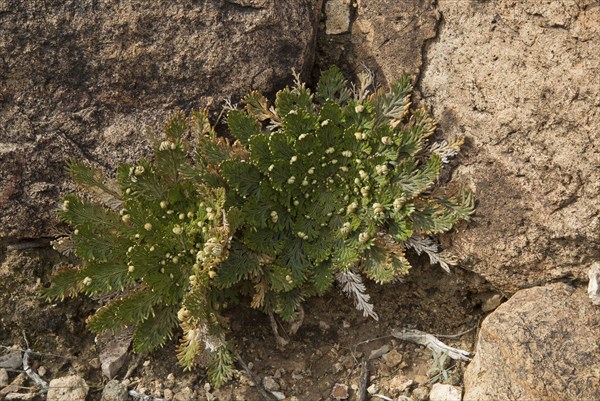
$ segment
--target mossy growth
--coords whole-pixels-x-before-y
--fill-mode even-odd
[[[227,125],[234,142],[217,135],[205,111],[194,112],[188,117],[176,113],[165,126],[164,137],[156,142],[152,159],[119,167],[116,181],[108,179],[101,171],[75,161],[68,167],[75,181],[85,190],[86,196],[66,195],[60,215],[74,229],[69,239],[82,263],[57,270],[44,294],[49,300],[80,294],[103,297],[104,303],[87,322],[93,332],[113,331],[135,325],[133,341],[135,352],[147,352],[163,345],[180,327],[183,331],[177,356],[185,368],[194,366],[200,352],[208,348],[214,357],[207,367],[211,381],[219,386],[231,378],[235,352],[226,339],[227,326],[220,314],[223,306],[240,302],[292,321],[305,298],[328,293],[336,282],[366,316],[378,319],[361,277],[380,283],[395,282],[412,267],[404,255],[409,247],[447,268],[454,261],[440,253],[432,236],[448,231],[459,221],[468,219],[475,209],[472,194],[463,191],[450,196],[436,184],[445,162],[458,151],[460,141],[429,144],[436,125],[424,109],[410,110],[411,81],[405,75],[388,90],[370,91],[372,80],[370,74],[359,74],[359,84],[350,86],[335,66],[323,73],[314,93],[296,78],[294,86],[278,92],[273,106],[260,93],[252,92],[243,99],[244,109],[231,108],[227,114]]]

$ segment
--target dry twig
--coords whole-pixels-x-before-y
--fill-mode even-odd
[[[272,330],[276,339],[276,345],[278,349],[283,350],[285,347],[289,342],[290,341],[286,339],[280,335],[278,329],[278,325],[274,315],[273,312],[269,312],[269,317],[271,325]]]
[[[123,378],[123,380],[128,379],[138,367],[140,362],[142,358],[142,354],[138,355],[130,366],[129,366],[127,371]]]
[[[23,336],[27,347],[23,354],[23,369],[29,378],[34,381],[34,383],[42,388],[41,392],[46,392],[48,388],[48,383],[42,379],[39,375],[30,368],[29,363],[29,358],[31,351],[29,344],[24,331],[23,332]]]
[[[254,383],[257,389],[263,398],[268,401],[272,401],[275,399],[271,397],[263,387],[262,384],[258,378],[250,369],[244,361],[242,360],[240,355],[236,354],[236,358],[238,362],[250,378]]]
[[[400,340],[413,342],[427,347],[440,353],[446,352],[451,359],[468,361],[471,354],[467,351],[451,347],[445,344],[434,336],[430,334],[418,330],[410,329],[406,329],[402,330],[393,330],[391,335]]]
[[[359,382],[359,388],[358,393],[359,401],[367,401],[368,374],[368,366],[366,361],[363,361],[360,366],[361,366],[361,372]]]

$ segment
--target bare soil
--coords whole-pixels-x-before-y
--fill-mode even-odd
[[[283,351],[276,348],[268,317],[257,311],[239,305],[226,311],[231,323],[232,335],[242,358],[260,382],[266,377],[290,400],[329,400],[335,383],[348,385],[349,399],[356,400],[360,374],[360,362],[367,360],[372,351],[387,345],[402,356],[393,360],[385,356],[368,361],[369,379],[372,391],[391,397],[410,394],[418,386],[427,387],[427,373],[433,363],[431,351],[417,345],[399,341],[389,336],[393,329],[413,328],[437,335],[452,335],[476,327],[484,314],[481,309],[482,300],[490,293],[490,286],[473,273],[457,268],[449,275],[437,266],[430,266],[425,258],[413,259],[414,268],[404,282],[382,286],[371,284],[368,289],[380,317],[379,321],[364,317],[343,294],[335,291],[324,297],[309,299],[304,305],[306,316],[303,325]],[[46,381],[73,373],[85,378],[90,387],[89,400],[100,400],[103,387],[107,379],[102,377],[94,335],[85,328],[85,318],[94,311],[95,301],[82,298],[51,304],[38,297],[38,292],[55,264],[62,258],[47,247],[25,250],[4,252],[0,269],[0,345],[24,347],[23,332],[27,336],[32,350],[40,354],[33,355],[31,363],[34,370],[44,366]],[[140,358],[131,355],[130,366],[138,359],[138,366],[125,384],[130,388],[154,397],[163,397],[167,388],[182,400],[191,395],[193,400],[235,400],[258,401],[264,400],[253,382],[242,369],[232,382],[218,390],[206,387],[207,377],[202,369],[185,373],[176,363],[175,339],[162,349]],[[468,350],[472,349],[476,334],[475,330],[456,338],[442,338],[448,345]],[[449,381],[460,386],[462,363],[456,363]],[[19,374],[18,370],[8,372],[10,381]],[[116,378],[122,380],[127,364]],[[411,382],[403,391],[401,384]]]

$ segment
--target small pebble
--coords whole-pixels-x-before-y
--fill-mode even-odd
[[[370,360],[379,358],[384,355],[390,351],[390,346],[386,344],[381,347],[377,349],[371,351],[369,356],[368,359]]]
[[[271,392],[280,390],[280,386],[278,382],[272,377],[274,376],[265,376],[262,381],[263,386],[266,390]]]
[[[123,385],[123,384],[116,380],[110,380],[105,386],[103,390],[102,395],[101,401],[128,401],[128,396],[127,387]]]
[[[85,401],[89,390],[89,388],[84,379],[78,376],[73,375],[50,380],[47,396],[47,401],[63,401],[67,400],[72,401]]]
[[[412,393],[412,398],[416,401],[427,401],[429,398],[429,389],[426,387],[417,387]]]
[[[45,376],[45,375],[47,372],[46,368],[44,366],[40,366],[37,371],[38,375],[41,377]]]
[[[172,390],[167,388],[168,389],[165,389],[163,393],[163,397],[166,401],[170,401],[172,400],[174,395]]]
[[[488,312],[492,311],[498,307],[502,302],[502,296],[499,294],[494,294],[488,298],[483,301],[481,308],[483,312]]]
[[[4,355],[0,355],[0,368],[13,369],[17,369],[22,367],[22,355],[21,351],[16,350]]]
[[[145,362],[144,360],[143,366],[146,367],[150,366],[151,363],[150,360],[146,360]]]
[[[349,396],[348,390],[348,386],[344,384],[336,383],[332,391],[331,396],[337,400],[344,400],[348,398]]]
[[[461,401],[462,397],[462,391],[460,388],[452,386],[447,384],[435,383],[432,387],[429,397],[430,401]]]
[[[330,329],[330,325],[327,322],[323,321],[319,321],[319,326],[320,330],[325,332],[326,331]]]
[[[176,401],[187,401],[193,398],[194,396],[193,390],[188,387],[185,387],[174,395],[173,400]]]
[[[89,362],[89,364],[92,368],[96,369],[100,369],[101,365],[100,359],[98,357],[94,357],[96,358],[92,358]]]
[[[395,349],[392,349],[392,350],[384,355],[383,354],[383,359],[388,367],[392,368],[396,367],[401,364],[403,357],[403,355]]]
[[[175,379],[175,377],[173,373],[169,373],[167,376],[167,380],[170,381],[174,381]]]
[[[8,374],[6,369],[2,368],[0,370],[0,389],[7,386],[9,383],[9,379]]]
[[[407,377],[403,375],[399,375],[401,376],[395,376],[389,383],[389,387],[390,391],[396,392],[399,393],[404,391],[408,388],[413,384],[413,380],[412,380]]]

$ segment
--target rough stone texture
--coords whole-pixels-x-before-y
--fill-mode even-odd
[[[349,395],[348,388],[349,387],[345,384],[336,383],[333,388],[331,395],[331,397],[337,400],[343,400],[348,399]]]
[[[101,364],[101,368],[103,375],[111,379],[116,376],[116,375],[126,362],[128,358],[128,350],[132,340],[133,331],[130,329],[116,334],[104,334],[96,336],[96,343],[99,350],[99,357]]]
[[[387,0],[357,1],[350,34],[328,36],[322,27],[319,34],[318,68],[322,69],[333,63],[339,64],[351,75],[361,70],[363,63],[376,72],[376,80],[383,85],[397,79],[404,70],[415,77],[418,100],[431,107],[443,137],[466,136],[466,141],[455,176],[459,184],[475,190],[479,208],[472,223],[457,230],[443,244],[465,259],[464,266],[482,275],[501,291],[507,294],[554,279],[568,277],[587,281],[587,271],[594,260],[600,259],[600,79],[600,7],[595,0],[486,1],[412,0],[397,2]]]
[[[0,389],[4,388],[5,387],[9,384],[9,377],[6,369],[2,368],[0,368]]]
[[[466,369],[464,377],[465,391],[464,401],[532,400],[541,401],[600,400],[600,309],[590,303],[584,288],[575,289],[565,284],[557,283],[519,291],[484,320],[480,329],[475,357]]]
[[[327,35],[344,33],[348,32],[350,27],[350,0],[328,0],[325,4],[326,32]]]
[[[17,369],[22,366],[23,360],[21,351],[15,350],[17,351],[11,351],[0,356],[0,368]]]
[[[85,401],[89,388],[84,379],[78,376],[73,375],[54,379],[50,382],[47,395],[47,401]]]
[[[429,396],[429,401],[461,401],[462,393],[461,389],[457,387],[447,384],[435,383],[432,387]]]
[[[101,401],[127,401],[129,397],[128,396],[127,387],[116,380],[110,380],[105,386],[103,390],[102,395]]]
[[[266,0],[163,1],[150,3],[137,0],[132,2],[83,0],[18,2],[0,0],[0,170],[2,174],[0,181],[0,237],[25,238],[51,235],[56,224],[54,212],[61,194],[72,189],[64,171],[66,161],[71,158],[86,159],[113,172],[119,161],[132,161],[149,150],[144,126],[158,128],[165,115],[173,110],[217,104],[225,97],[239,98],[252,89],[273,92],[290,82],[292,68],[305,74],[312,68],[315,43],[315,27],[321,10],[321,0],[304,0],[289,2]]]
[[[426,387],[417,387],[416,389],[412,391],[411,396],[411,398],[415,401],[425,401],[429,400],[429,394],[430,390]]]
[[[586,281],[589,266],[600,257],[600,137],[600,8],[595,0],[527,1],[470,1],[439,0],[439,9],[444,19],[437,41],[427,48],[426,67],[421,83],[422,93],[440,124],[444,136],[465,135],[468,143],[456,174],[460,181],[474,190],[478,201],[477,214],[472,224],[452,236],[452,250],[467,258],[467,265],[506,293],[559,278],[570,277]]]
[[[430,40],[435,38],[440,21],[439,15],[435,7],[436,0],[406,0],[400,1],[378,0],[359,0],[351,2],[355,7],[350,14],[353,20],[350,33],[343,35],[329,35],[327,29],[321,29],[319,35],[317,67],[324,70],[331,64],[337,64],[349,73],[356,73],[363,70],[363,64],[375,72],[377,81],[382,84],[399,78],[404,71],[416,76],[422,69],[422,47]]]

